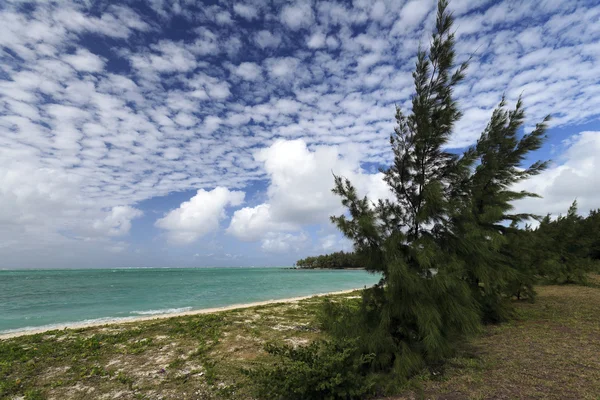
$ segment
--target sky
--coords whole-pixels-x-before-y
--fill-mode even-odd
[[[434,0],[279,1],[227,0],[213,2],[152,0],[142,1],[4,1],[0,2],[0,268],[178,267],[205,266],[286,266],[305,256],[352,248],[329,221],[329,216],[344,213],[339,200],[331,192],[334,173],[348,177],[362,194],[374,199],[390,195],[377,169],[390,163],[389,134],[393,132],[395,104],[409,112],[413,70],[418,47],[428,47],[435,17]],[[518,186],[544,196],[515,203],[517,211],[559,215],[577,198],[582,215],[600,206],[600,10],[597,1],[555,0],[527,1],[452,0],[449,7],[455,14],[458,62],[472,57],[467,76],[454,93],[464,114],[447,147],[457,152],[475,142],[504,93],[510,106],[522,95],[527,115],[526,130],[530,130],[548,114],[552,115],[547,144],[528,161],[552,159],[550,169]]]

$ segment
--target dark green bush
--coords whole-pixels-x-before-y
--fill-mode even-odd
[[[277,358],[273,364],[261,365],[254,369],[245,371],[255,382],[259,388],[258,397],[266,399],[306,400],[315,399],[356,399],[363,398],[373,392],[373,383],[367,375],[373,356],[361,354],[353,340],[335,340],[333,341],[316,341],[305,347],[294,347],[287,345],[267,344],[264,349],[269,353]]]

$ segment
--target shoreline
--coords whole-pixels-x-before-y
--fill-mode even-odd
[[[150,316],[136,316],[110,319],[109,316],[107,321],[66,323],[43,327],[0,334],[0,340],[4,340],[22,336],[33,335],[58,330],[87,328],[123,324],[130,324],[147,321],[157,320],[187,316],[215,313],[239,309],[251,308],[260,306],[281,303],[292,303],[311,298],[351,293],[365,288],[355,288],[346,290],[314,294],[310,295],[279,299],[274,299],[249,303],[235,304],[227,306],[199,309],[173,313],[158,314]]]

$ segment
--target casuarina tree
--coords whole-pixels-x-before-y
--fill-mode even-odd
[[[452,90],[464,79],[467,63],[455,64],[455,38],[452,30],[453,18],[447,9],[448,1],[439,0],[435,30],[429,51],[419,50],[413,75],[415,89],[410,112],[406,114],[396,107],[396,127],[390,141],[394,157],[390,167],[381,171],[394,197],[373,203],[360,195],[349,180],[336,175],[334,191],[340,197],[348,213],[331,219],[349,239],[353,240],[356,253],[367,269],[383,274],[380,284],[364,292],[361,314],[352,323],[364,338],[365,351],[376,354],[375,367],[391,368],[403,377],[426,363],[434,363],[449,355],[455,347],[455,341],[478,329],[480,320],[499,320],[507,316],[506,301],[510,278],[516,276],[509,259],[501,250],[507,241],[508,224],[521,222],[532,215],[512,213],[512,202],[535,194],[511,189],[516,183],[542,171],[547,163],[537,162],[528,167],[521,166],[528,153],[539,148],[543,142],[547,118],[532,133],[520,136],[524,115],[520,99],[514,111],[506,111],[503,99],[477,144],[460,155],[446,149],[455,125],[462,116]],[[336,323],[330,321],[328,327],[335,331]],[[346,314],[330,312],[339,319]]]
[[[530,213],[513,213],[513,202],[529,197],[540,197],[534,193],[514,189],[515,185],[521,181],[538,174],[547,167],[547,162],[537,161],[528,166],[523,165],[528,155],[541,147],[545,139],[548,117],[538,124],[532,132],[521,135],[525,115],[521,99],[519,99],[514,110],[505,110],[505,99],[500,104],[493,113],[489,123],[475,146],[467,151],[469,155],[476,154],[475,169],[471,177],[466,182],[469,201],[469,206],[459,218],[455,231],[463,237],[468,237],[476,246],[466,248],[457,246],[461,255],[466,261],[466,279],[480,307],[484,322],[497,322],[508,319],[511,309],[506,289],[508,284],[524,271],[517,271],[516,265],[527,265],[529,261],[520,258],[526,258],[530,256],[522,252],[508,254],[507,250],[517,250],[514,242],[507,249],[509,235],[515,236],[518,224],[530,219],[538,217]]]
[[[577,214],[577,202],[574,201],[565,216],[561,215],[553,222],[549,216],[545,217],[536,231],[537,238],[544,250],[540,263],[540,273],[548,282],[561,284],[568,283],[585,283],[587,279],[587,273],[593,269],[594,263],[589,254],[588,236],[584,235],[585,219]]]
[[[479,320],[478,309],[464,276],[465,264],[453,246],[460,241],[453,231],[453,219],[465,209],[469,175],[476,153],[472,150],[462,157],[445,150],[455,124],[461,115],[452,91],[463,78],[468,63],[455,65],[455,38],[452,31],[453,17],[447,10],[448,1],[442,0],[438,3],[436,26],[429,51],[419,51],[413,76],[415,88],[411,112],[405,115],[399,107],[396,111],[396,129],[390,140],[394,156],[392,165],[384,170],[385,180],[394,195],[394,200],[380,200],[376,205],[360,197],[350,181],[336,175],[334,193],[339,194],[348,214],[331,218],[346,236],[354,241],[355,249],[367,269],[382,273],[382,283],[364,293],[362,319],[353,325],[364,337],[365,351],[375,354],[375,367],[391,368],[401,376],[405,376],[426,362],[433,363],[449,355],[457,338],[477,330]],[[475,244],[461,243],[467,248]]]

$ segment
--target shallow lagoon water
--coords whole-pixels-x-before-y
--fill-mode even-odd
[[[90,323],[195,310],[317,294],[371,286],[379,280],[379,276],[360,270],[296,270],[284,268],[141,268],[137,269],[27,270],[0,271],[0,334],[77,323]]]

